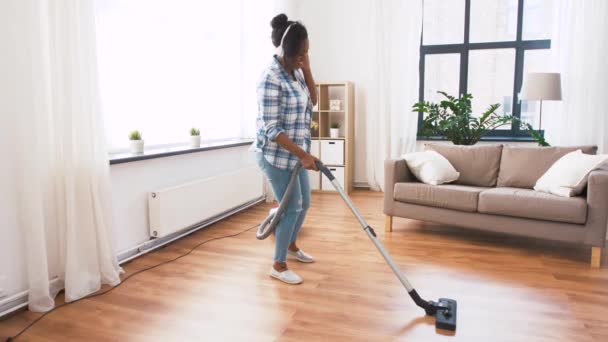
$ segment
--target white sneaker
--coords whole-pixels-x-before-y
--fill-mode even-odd
[[[301,250],[301,249],[296,252],[294,252],[290,250],[288,250],[288,255],[294,256],[298,261],[305,263],[312,263],[314,262],[314,258],[310,255],[309,255]]]
[[[270,276],[284,282],[288,284],[296,285],[302,283],[303,279],[291,270],[286,270],[282,272],[280,272],[274,269],[274,267],[271,267],[271,269]]]

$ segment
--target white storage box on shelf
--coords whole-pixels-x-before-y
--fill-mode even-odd
[[[336,179],[340,184],[344,189],[345,174],[344,169],[344,167],[336,166],[327,166],[330,170]],[[322,180],[322,189],[325,191],[336,191],[335,189],[327,177],[323,177]]]
[[[325,165],[340,166],[344,165],[344,140],[322,140],[321,143],[321,155],[323,156],[322,160]]]

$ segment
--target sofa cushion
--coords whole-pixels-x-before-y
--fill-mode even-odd
[[[422,152],[416,152],[405,154],[402,156],[405,160],[410,170],[418,180],[426,184],[436,185],[453,182],[459,178],[459,174],[449,162],[447,159],[435,151],[424,151]]]
[[[396,183],[394,189],[394,200],[402,202],[456,210],[477,212],[478,196],[481,191],[489,189],[486,187],[479,187],[449,184],[435,186],[422,183]]]
[[[486,145],[466,146],[443,144],[427,144],[426,149],[434,150],[444,156],[461,175],[455,183],[456,184],[468,185],[486,187],[491,187],[496,185],[502,151],[502,145]]]
[[[534,187],[534,190],[545,192],[564,197],[572,197],[581,194],[586,186],[588,181],[588,176],[590,172],[603,166],[608,160],[608,155],[593,155],[583,154],[580,149],[567,154],[554,163],[545,174],[541,176]]]
[[[587,203],[585,198],[581,197],[573,197],[567,198],[527,189],[504,187],[506,188],[496,188],[483,191],[479,194],[479,200],[478,211],[482,213],[519,217],[552,221],[582,224],[586,223],[587,209]]]
[[[502,157],[500,163],[500,168],[497,185],[499,187],[512,187],[532,189],[540,177],[559,159],[568,153],[581,149],[583,153],[590,154],[596,154],[597,150],[596,146],[549,147],[531,147],[511,146],[505,145],[502,150]]]

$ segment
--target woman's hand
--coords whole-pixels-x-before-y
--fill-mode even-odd
[[[308,53],[305,54],[305,55],[298,58],[298,66],[304,71],[309,71],[311,70],[310,65],[310,61]]]
[[[317,95],[316,86],[312,74],[310,64],[310,60],[307,52],[305,55],[298,57],[298,66],[301,68],[304,75],[305,81],[309,91],[313,105],[313,106],[317,104]]]
[[[300,159],[300,162],[304,168],[309,170],[318,171],[316,164],[317,158],[308,153],[303,149],[293,142],[285,133],[282,132],[277,136],[276,141],[277,143],[287,150],[292,153]]]
[[[303,167],[308,170],[318,171],[317,165],[316,164],[317,158],[308,153],[307,153],[299,159]]]

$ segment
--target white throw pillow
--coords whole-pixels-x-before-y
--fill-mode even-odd
[[[409,168],[418,180],[424,183],[432,185],[437,185],[454,181],[458,179],[460,175],[458,171],[453,167],[447,159],[435,151],[429,150],[429,151],[409,153],[402,156],[405,160]]]
[[[570,197],[578,195],[582,193],[588,181],[588,174],[595,169],[599,168],[602,164],[608,160],[608,155],[593,155],[583,154],[581,150],[576,150],[565,155],[555,162],[536,183],[534,190],[549,193],[564,197]]]

